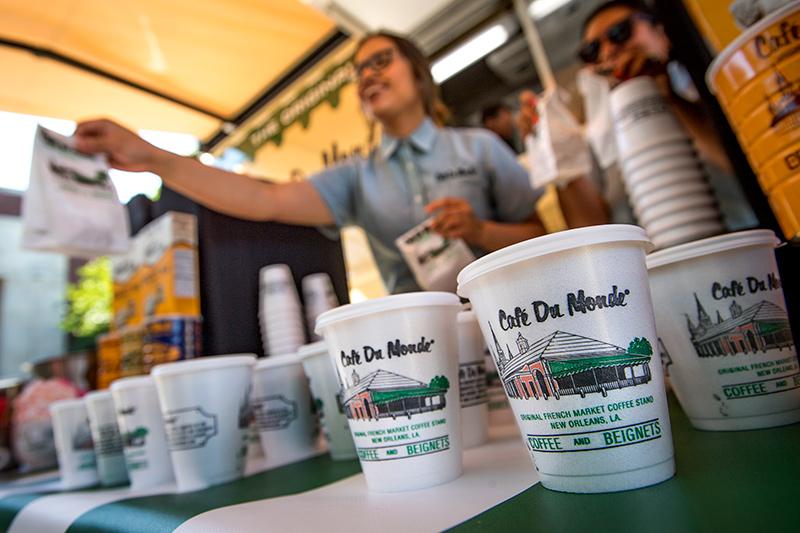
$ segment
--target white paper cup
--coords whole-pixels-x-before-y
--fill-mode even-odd
[[[262,324],[266,327],[270,327],[273,325],[293,324],[298,323],[302,324],[302,309],[299,305],[291,304],[275,303],[274,305],[270,304],[269,310],[263,308],[259,313],[259,318]]]
[[[458,383],[458,344],[456,330],[456,316],[460,308],[459,299],[451,293],[429,292],[395,295],[340,307],[319,316],[316,331],[324,335],[344,388],[342,400],[369,489],[374,491],[389,492],[422,489],[457,479],[462,473],[460,414]]]
[[[604,225],[560,232],[514,245],[477,260],[459,274],[459,294],[470,299],[500,373],[525,442],[546,488],[570,492],[608,492],[632,489],[662,482],[674,474],[673,448],[661,365],[655,352],[657,344],[644,252],[650,245],[641,227],[622,225]]]
[[[126,464],[132,488],[139,489],[174,483],[173,468],[168,447],[163,418],[160,407],[155,382],[151,376],[137,376],[115,380],[110,387],[115,405],[118,424],[122,438]]]
[[[288,266],[284,264],[268,265],[260,269],[259,275],[260,285],[260,292],[262,299],[266,297],[279,299],[284,299],[288,302],[299,302],[299,299],[293,277]]]
[[[248,461],[259,461],[263,462],[265,455],[261,444],[260,435],[254,419],[253,419],[248,426],[247,433],[247,441],[248,445],[247,458]]]
[[[720,213],[715,207],[707,207],[687,210],[669,215],[656,220],[645,226],[648,235],[660,234],[667,231],[689,224],[711,221],[720,221]]]
[[[656,97],[661,98],[661,94],[657,85],[651,77],[645,76],[639,76],[621,83],[614,88],[610,97],[609,105],[614,118],[617,118],[624,113],[626,107],[636,104],[646,99]],[[637,114],[629,117],[622,117],[633,121],[645,119],[648,115]]]
[[[256,359],[252,354],[209,357],[155,366],[152,371],[156,384],[174,471],[179,491],[183,492],[201,489],[240,478],[244,470],[247,452],[247,429],[250,417],[249,398],[252,369]]]
[[[280,313],[287,309],[299,309],[301,304],[293,281],[276,281],[272,282],[262,282],[261,289],[260,309],[266,313]]]
[[[301,363],[296,354],[275,355],[258,361],[253,372],[253,385],[251,403],[262,446],[268,465],[275,466],[291,463],[306,458],[315,452],[315,421],[312,415],[310,394],[306,377]]]
[[[800,367],[786,312],[786,305],[773,250],[780,242],[770,230],[752,230],[701,240],[652,254],[647,257],[659,335],[670,356],[668,369],[673,389],[693,425],[698,429],[724,431],[753,429],[782,425],[800,421]]]
[[[300,347],[298,354],[309,381],[309,386],[317,411],[320,415],[324,434],[328,443],[331,457],[335,460],[348,460],[358,457],[340,398],[341,386],[325,342],[318,342]]]
[[[660,93],[653,79],[643,76],[624,82],[610,92],[610,105],[620,160],[624,160],[652,147],[665,143],[690,139]]]
[[[326,273],[315,273],[304,277],[301,282],[306,307],[310,304],[317,303],[332,307],[336,307],[339,303],[334,291],[330,276]]]
[[[296,334],[301,334],[304,330],[302,322],[298,316],[297,320],[292,319],[279,322],[274,321],[268,325],[267,329],[269,334],[275,335]]]
[[[693,241],[722,233],[726,230],[720,221],[716,220],[710,221],[702,221],[685,225],[659,233],[655,233],[650,236],[652,241],[656,248],[662,249]]]
[[[485,343],[474,312],[470,310],[460,312],[457,317],[459,353],[459,382],[461,410],[462,445],[464,449],[482,445],[488,441],[488,430],[489,420],[485,358]]]
[[[295,342],[283,344],[279,346],[270,346],[269,355],[268,357],[275,357],[290,354],[295,354],[298,348],[303,345],[303,341],[299,339]]]
[[[712,195],[710,187],[706,182],[689,182],[668,186],[639,197],[631,197],[631,201],[635,212],[638,215],[668,200],[680,197],[705,195],[708,196]]]
[[[690,170],[694,170],[703,175],[702,168],[698,159],[692,155],[684,156],[674,156],[668,159],[656,161],[638,168],[624,172],[625,181],[629,188],[648,180]]]
[[[277,345],[297,342],[298,341],[303,341],[305,337],[302,330],[298,329],[286,329],[278,332],[271,332],[271,334],[268,338],[268,344],[273,345]]]
[[[643,212],[638,218],[640,225],[645,226],[657,219],[683,211],[713,206],[718,210],[715,198],[710,195],[698,195],[692,196],[680,197],[668,200]]]
[[[99,481],[96,460],[86,406],[82,399],[71,399],[54,402],[49,407],[52,423],[55,445],[57,453],[62,489],[69,490],[97,485]]]
[[[297,348],[303,345],[304,338],[297,337],[294,339],[285,339],[279,342],[269,342],[270,351],[270,355],[282,355],[288,353],[296,353]]]
[[[128,478],[121,437],[117,423],[115,407],[111,393],[106,390],[89,392],[84,398],[87,409],[92,437],[94,442],[98,471],[100,482],[103,486],[113,486],[128,483]]]
[[[696,153],[691,142],[682,139],[677,141],[663,143],[659,145],[653,146],[646,150],[642,151],[635,155],[621,161],[623,173],[627,173],[638,169],[654,162],[664,160],[676,156],[696,156]]]
[[[274,319],[283,317],[292,316],[302,309],[300,301],[292,296],[283,294],[267,294],[262,297],[260,304],[259,313],[266,318]]]
[[[672,186],[676,186],[684,184],[697,183],[706,184],[706,178],[704,173],[698,169],[690,168],[684,168],[684,169],[650,178],[631,186],[627,187],[629,193],[635,203],[637,199]]]
[[[262,283],[267,282],[272,282],[293,281],[293,276],[290,267],[285,264],[273,264],[262,267],[259,272],[259,278]]]
[[[308,327],[311,334],[312,340],[317,341],[321,339],[317,334],[313,332],[316,322],[317,317],[323,313],[340,305],[338,298],[335,293],[330,276],[326,273],[315,273],[307,276],[303,278],[301,283],[302,287]]]

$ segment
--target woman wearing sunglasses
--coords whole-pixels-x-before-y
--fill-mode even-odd
[[[733,170],[717,133],[700,100],[698,92],[685,68],[672,57],[672,45],[663,27],[653,13],[643,3],[633,0],[616,0],[599,5],[584,22],[579,58],[597,75],[604,77],[612,87],[631,78],[644,75],[652,76],[658,84],[663,95],[691,137],[702,159],[708,164],[713,185],[730,230],[757,225],[757,221],[737,182],[733,178]]]
[[[77,149],[89,153],[106,153],[111,165],[122,170],[155,172],[169,187],[217,211],[244,219],[314,226],[357,225],[364,228],[387,290],[394,293],[419,289],[394,243],[402,233],[433,216],[433,229],[448,238],[462,238],[480,255],[544,233],[534,209],[539,194],[530,188],[527,173],[518,165],[512,152],[496,136],[483,130],[442,128],[445,111],[424,55],[409,40],[383,32],[363,38],[355,54],[359,98],[365,111],[381,124],[383,135],[380,146],[363,159],[351,160],[320,172],[299,183],[271,184],[203,165],[194,159],[176,156],[152,146],[132,132],[106,119],[79,123],[75,136]],[[562,192],[562,208],[569,223],[574,226],[602,223],[607,219],[601,197],[588,180],[579,180]]]

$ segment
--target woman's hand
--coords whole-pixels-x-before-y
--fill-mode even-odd
[[[76,149],[81,152],[91,154],[105,153],[111,166],[120,170],[137,172],[144,171],[154,171],[160,161],[164,159],[168,153],[163,151],[140,138],[137,134],[112,121],[104,119],[86,121],[78,124],[74,136]]]
[[[477,218],[469,202],[461,198],[445,197],[433,201],[426,206],[426,212],[434,216],[432,223],[432,229],[446,238],[455,239],[462,239],[469,244],[476,245],[480,242],[483,225],[483,221]]]

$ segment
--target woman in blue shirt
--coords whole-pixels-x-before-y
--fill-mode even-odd
[[[348,161],[323,171],[300,183],[272,184],[203,165],[194,159],[181,157],[152,146],[132,132],[108,120],[92,120],[77,125],[76,149],[89,153],[105,153],[113,167],[129,171],[150,171],[159,175],[167,186],[217,211],[240,218],[303,225],[358,225],[365,230],[387,289],[393,293],[418,289],[394,242],[397,237],[429,217],[433,217],[433,229],[448,238],[462,238],[480,255],[545,233],[534,211],[538,194],[531,189],[526,171],[517,163],[514,154],[493,134],[484,130],[442,128],[444,109],[424,55],[409,40],[383,32],[363,38],[355,54],[359,97],[366,112],[374,116],[383,128],[382,143],[367,158]],[[598,191],[584,178],[559,191],[567,223],[574,226],[602,223],[607,218]]]

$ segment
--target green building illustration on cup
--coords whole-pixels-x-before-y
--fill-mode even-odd
[[[532,344],[519,331],[516,341],[516,354],[506,345],[505,351],[501,346],[490,323],[489,325],[494,343],[492,350],[506,391],[510,398],[525,399],[558,399],[562,396],[578,394],[583,399],[588,394],[599,393],[605,398],[610,390],[630,387],[650,382],[652,377],[649,365],[653,351],[652,344],[644,337],[632,339],[627,349],[605,342],[562,331],[556,331]]]
[[[376,419],[390,417],[394,419],[402,417],[410,418],[414,414],[440,410],[446,406],[446,394],[450,387],[449,381],[446,376],[434,376],[428,384],[388,371],[380,369],[373,372],[361,379],[354,369],[351,375],[352,385],[343,393],[346,418],[352,419]]]
[[[718,308],[716,312],[716,320],[712,320],[695,292],[694,296],[697,308],[696,323],[687,314],[687,326],[692,342],[699,357],[710,357],[764,352],[774,349],[780,350],[793,348],[794,344],[787,313],[783,308],[767,300],[762,300],[744,309],[734,299],[729,306],[729,317],[724,319]]]
[[[123,434],[123,444],[125,448],[140,448],[146,445],[146,438],[149,432],[146,427],[139,426],[132,431],[127,432]]]

